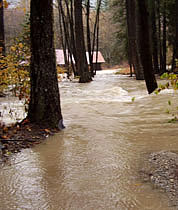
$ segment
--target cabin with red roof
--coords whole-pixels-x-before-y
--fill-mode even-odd
[[[102,55],[100,51],[98,51],[98,57],[96,51],[94,51],[93,56],[93,61],[94,69],[96,70],[100,70],[102,69],[101,66],[102,63],[105,63],[104,57]],[[56,61],[57,65],[65,65],[64,53],[62,49],[56,49]],[[89,55],[87,51],[86,54],[88,65],[90,65],[89,59]],[[75,62],[73,58],[73,62],[75,65]],[[96,64],[96,60],[97,58],[97,62]],[[69,61],[70,63],[70,58]],[[68,55],[68,52],[67,53]]]

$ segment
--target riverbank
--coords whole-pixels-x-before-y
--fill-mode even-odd
[[[147,156],[145,162],[144,160],[144,165],[142,170],[140,171],[141,177],[143,181],[148,182],[152,184],[154,188],[156,188],[166,193],[169,199],[170,203],[171,206],[175,206],[176,209],[178,209],[178,153],[176,152],[162,151],[158,152],[152,153],[151,154]]]
[[[4,126],[4,125],[0,127],[0,162],[3,163],[9,158],[12,154],[20,152],[21,150],[26,148],[30,148],[42,142],[48,137],[55,134],[59,130],[55,129],[51,129],[45,128],[35,124],[30,123],[28,120],[24,120],[20,123],[17,123],[13,125],[9,126]]]

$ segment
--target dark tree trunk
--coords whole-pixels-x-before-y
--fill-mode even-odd
[[[65,66],[67,67],[68,71],[69,74],[69,64],[67,55],[66,50],[67,50],[66,47],[66,42],[64,36],[65,38],[65,36],[62,25],[62,15],[60,11],[60,8],[59,11],[59,27],[60,35],[61,43],[64,55]]]
[[[31,38],[31,63],[30,67],[31,87],[30,103],[29,106],[28,117],[30,121],[38,124],[43,125],[50,127],[57,127],[62,128],[62,117],[60,103],[60,98],[57,78],[56,65],[56,61],[54,45],[53,38],[54,40],[53,23],[53,9],[52,0],[42,0],[44,1],[36,0],[31,0],[31,12],[30,16]]]
[[[158,55],[158,46],[157,33],[156,18],[155,4],[155,0],[152,0],[151,3],[151,17],[152,33],[152,55],[153,59],[154,73],[159,73]]]
[[[171,71],[172,71],[173,73],[176,68],[176,58],[175,60],[176,52],[176,47],[174,44],[173,48],[172,61]]]
[[[83,22],[82,15],[82,0],[75,0],[74,3],[74,7],[75,25],[75,33],[76,49],[76,53],[77,57],[76,62],[77,71],[78,71],[80,77],[79,82],[82,83],[89,82],[93,79],[91,79],[91,75],[88,68],[88,64],[87,62],[85,45],[84,40]]]
[[[148,92],[149,94],[153,92],[157,87],[157,84],[155,76],[153,72],[152,59],[150,46],[149,31],[149,20],[148,13],[146,5],[145,0],[139,1],[141,0],[137,0],[138,8],[138,28],[139,42],[139,46],[140,56],[144,72],[144,75]]]
[[[137,23],[136,16],[136,4],[135,0],[126,0],[127,18],[128,39],[129,50],[129,54],[131,59],[131,63],[133,66],[137,81],[138,80],[142,80],[144,79],[144,75],[142,66],[141,64],[139,55],[138,50],[137,36],[137,32],[136,21]]]
[[[131,34],[130,21],[130,17],[129,2],[130,4],[129,0],[126,0],[126,5],[127,21],[127,32],[128,44],[127,51],[128,49],[127,55],[128,53],[128,61],[130,69],[130,75],[132,78],[132,70],[133,60],[132,49],[131,45],[132,46]]]
[[[98,15],[97,26],[96,39],[96,67],[98,63],[98,57],[99,43],[99,12]],[[96,74],[97,67],[96,69],[95,67],[95,71],[94,74]],[[101,68],[100,67],[100,69],[101,69]]]
[[[70,48],[70,50],[73,56],[74,56],[74,60],[76,60],[76,55],[75,40],[74,24],[73,15],[73,1],[71,0],[70,3],[70,9],[69,6],[69,2],[66,0],[65,0],[66,12],[67,12],[66,16],[68,17],[64,18],[68,21],[64,21],[67,23],[65,23],[68,27],[67,26],[68,34],[67,32],[68,36],[69,44],[68,48]],[[63,12],[63,16],[65,16],[64,11]]]
[[[5,55],[5,41],[4,26],[4,13],[3,0],[0,0],[0,6],[1,4],[0,9],[0,53],[2,53],[2,55]]]
[[[72,25],[69,30],[69,24],[71,25],[71,22],[69,21],[69,23],[66,20],[66,19],[63,6],[61,0],[58,0],[59,9],[59,13],[61,13],[58,15],[61,15],[63,26],[64,35],[66,44],[66,48],[68,49],[68,57],[70,60],[72,69],[74,73],[74,75],[77,75],[76,69],[74,64],[73,61],[73,55],[74,57],[74,61],[76,58],[76,54],[74,50],[75,48],[75,44],[73,40],[72,42],[69,34],[69,31],[73,30],[71,28],[72,26],[73,28],[73,23]],[[67,14],[68,18],[70,21],[70,15],[69,13],[68,2],[65,1],[67,6]],[[72,19],[73,21],[73,18]]]
[[[178,66],[176,65],[178,61],[178,26],[177,28],[178,24],[178,1],[176,0],[175,3],[175,9],[174,7],[175,11],[175,40],[173,42],[173,48],[172,63],[172,71],[177,71]]]
[[[128,61],[130,69],[130,75],[132,78],[132,71],[133,59],[132,50],[131,43],[132,39],[131,41],[130,25],[130,21],[129,17],[130,19],[129,14],[130,16],[129,11],[130,13],[129,8],[129,7],[128,3],[129,5],[129,0],[126,0],[126,10],[127,16],[126,14],[127,20],[127,36],[128,42],[127,49],[128,53],[127,51],[128,57]]]
[[[99,43],[99,27],[100,13],[101,4],[101,0],[98,0],[97,5],[97,12],[96,17],[97,19],[96,23],[97,21],[96,35],[96,68],[98,65],[97,66],[98,61],[98,57]],[[95,67],[95,72],[94,72],[96,75],[96,69]],[[100,68],[101,70],[101,67]]]
[[[163,41],[162,45],[163,53],[162,65],[163,69],[162,67],[162,71],[161,73],[167,72],[166,71],[166,50],[167,52],[166,45],[166,38],[167,40],[166,34],[167,36],[166,31],[167,24],[166,15],[166,0],[164,0],[164,4],[163,19]]]
[[[88,53],[90,65],[90,71],[93,78],[94,75],[93,62],[92,53],[91,44],[90,29],[90,25],[89,21],[90,17],[90,0],[87,0],[86,7],[86,17],[87,33],[87,41]]]
[[[66,5],[67,9],[69,18],[70,34],[70,38],[71,52],[74,58],[75,61],[76,59],[76,53],[75,38],[74,24],[73,9],[74,6],[73,5],[73,0],[70,1],[71,5],[70,3],[70,11],[69,9],[69,5],[67,5],[67,0],[65,0],[67,7]]]
[[[175,24],[176,30],[176,36],[175,47],[176,45],[175,50],[175,57],[177,60],[178,62],[178,0],[176,0],[176,26]]]
[[[95,43],[96,45],[96,63],[97,61],[98,54],[99,42],[99,19],[101,4],[101,0],[97,0],[97,7],[95,20],[93,32],[93,36],[92,49],[92,59],[93,61],[93,57],[95,49]],[[96,68],[93,67],[93,71],[95,75],[96,73]],[[97,66],[97,62],[96,65],[94,66]]]
[[[70,8],[69,10],[69,5],[67,5],[67,0],[65,0],[67,7],[67,11],[69,18],[70,34],[70,40],[68,48],[69,50],[69,56],[71,61],[71,65],[75,76],[78,76],[78,74],[76,70],[76,67],[73,61],[73,57],[75,62],[77,58],[76,52],[75,39],[74,21],[74,16],[73,12],[74,8],[73,0],[70,0]]]
[[[158,34],[159,39],[158,44],[159,42],[159,68],[160,74],[163,70],[163,67],[162,62],[163,58],[162,51],[162,39],[161,26],[161,22],[160,7],[160,0],[157,0],[157,7],[158,21],[158,30],[159,28],[158,32],[159,36]]]

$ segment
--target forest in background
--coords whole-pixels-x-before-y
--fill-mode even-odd
[[[128,43],[127,32],[126,1],[114,0],[103,0],[101,6],[100,14],[99,37],[99,48],[108,64],[119,64],[128,60]],[[155,1],[148,1],[149,15],[150,38],[152,41],[152,49],[154,57],[158,56],[160,61],[162,59],[164,64],[165,56],[166,56],[167,65],[176,65],[172,63],[175,52],[176,42],[175,43],[176,27],[176,0],[171,1],[159,0]],[[17,37],[21,33],[25,19],[25,14],[29,12],[30,4],[30,0],[21,0],[19,3],[4,9],[5,27],[5,32],[6,44],[7,48],[10,47],[13,42],[13,38]],[[55,44],[56,48],[62,48],[60,38],[61,40],[61,36],[59,28],[59,21],[58,6],[55,2],[54,11],[55,25]],[[94,24],[95,18],[95,9],[93,6],[90,19],[91,24]],[[155,68],[157,68],[157,57],[154,61]],[[14,4],[14,2],[10,2],[10,6]],[[158,55],[155,54],[156,50]],[[86,28],[86,25],[83,26]],[[166,48],[166,53],[165,50],[165,46]]]

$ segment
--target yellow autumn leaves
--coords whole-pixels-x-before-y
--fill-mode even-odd
[[[17,41],[14,45],[10,47],[9,53],[5,56],[0,55],[0,92],[10,92],[12,93],[20,99],[24,98],[28,101],[29,95],[30,84],[29,71],[29,61],[30,57],[29,46],[26,45],[21,42]]]
[[[8,8],[9,4],[6,0],[3,0],[1,4],[0,2],[0,9],[3,5],[4,8]]]
[[[10,3],[7,2],[7,0],[2,0],[4,1],[0,2],[0,9],[2,7],[6,9],[9,7]],[[26,10],[26,8],[16,7],[16,9],[19,9],[24,11],[24,13],[28,12]]]
[[[15,52],[17,48],[18,51],[19,47],[21,49],[23,49],[24,45],[21,43],[20,43],[16,46],[11,46],[11,51]]]

